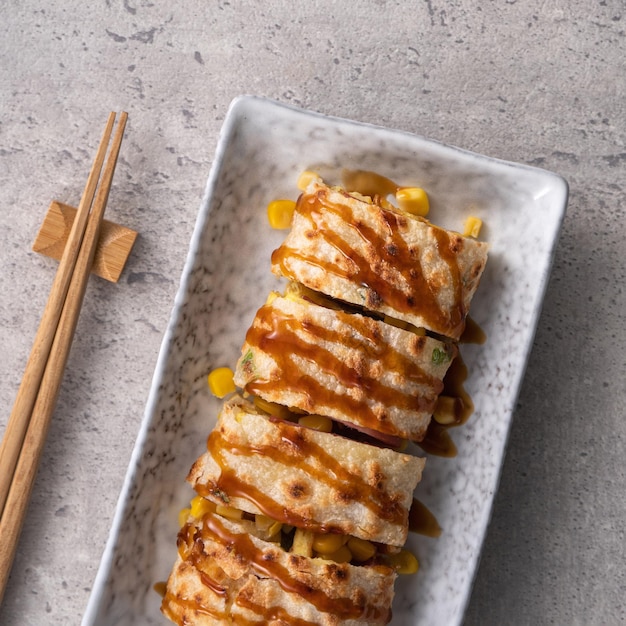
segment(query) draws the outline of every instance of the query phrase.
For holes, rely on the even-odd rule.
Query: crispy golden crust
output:
[[[180,625],[209,626],[226,626],[232,624],[225,596],[217,592],[203,581],[200,573],[190,561],[184,560],[178,555],[167,582],[166,591],[161,606],[162,613],[173,622]],[[222,571],[220,578],[222,583],[227,580]]]
[[[357,566],[336,563],[320,558],[309,558],[288,553],[277,544],[263,541],[254,536],[252,523],[244,521],[234,522],[209,513],[201,520],[191,520],[181,531],[179,541],[179,556],[168,581],[162,608],[163,613],[177,623],[212,624],[251,623],[302,626],[327,626],[388,623],[393,595],[393,585],[396,575],[392,569],[384,566]]]
[[[477,287],[487,259],[487,244],[441,229],[422,219],[390,210],[354,197],[341,190],[333,189],[315,181],[299,199],[290,232],[282,246],[272,255],[272,271],[335,298],[401,319],[447,337],[459,340],[472,297]]]
[[[237,396],[225,404],[215,429],[209,438],[209,451],[199,458],[191,469],[188,480],[198,492],[217,503],[230,505],[250,513],[263,513],[282,522],[314,530],[337,532],[399,547],[406,541],[408,517],[413,492],[420,479],[425,461],[416,457],[348,440],[332,434],[320,432],[256,414],[252,405]]]
[[[364,316],[326,308],[300,299],[276,297],[259,310],[247,335],[235,373],[235,383],[246,391],[276,403],[331,417],[344,423],[415,441],[421,440],[425,434],[439,394],[443,387],[443,378],[457,351],[456,347]]]

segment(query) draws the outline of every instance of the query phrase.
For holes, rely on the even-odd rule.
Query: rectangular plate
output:
[[[535,168],[499,161],[401,132],[312,113],[248,95],[233,101],[224,124],[170,322],[165,334],[145,414],[83,624],[153,624],[166,622],[159,613],[160,598],[152,586],[166,579],[176,556],[177,515],[194,494],[184,480],[193,460],[203,452],[220,403],[207,392],[206,374],[216,366],[234,366],[249,325],[270,290],[283,286],[270,272],[270,255],[286,234],[269,228],[265,205],[277,197],[295,198],[297,177],[304,169],[315,169],[328,183],[339,183],[342,168],[372,170],[403,185],[421,186],[429,192],[432,222],[459,231],[470,213],[483,219],[482,239],[490,243],[490,257],[470,313],[488,336],[485,345],[462,345],[462,355],[471,372],[466,387],[475,402],[475,412],[467,424],[451,432],[459,451],[455,459],[429,458],[416,495],[432,510],[444,531],[437,540],[413,535],[408,544],[418,555],[421,567],[417,575],[398,579],[392,624],[460,624],[468,600],[498,481],[514,406],[532,343],[558,235],[567,203],[568,186],[560,176]]]

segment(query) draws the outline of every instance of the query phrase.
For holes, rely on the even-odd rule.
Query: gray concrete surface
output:
[[[91,281],[0,618],[1,625],[77,625],[84,609],[108,531],[141,416],[223,117],[231,98],[243,93],[262,95],[326,113],[407,130],[468,149],[557,171],[570,182],[571,196],[540,323],[516,413],[484,553],[467,614],[467,625],[618,624],[626,622],[626,544],[625,299],[626,93],[626,6],[619,0],[396,1],[372,0],[349,4],[330,1],[185,0],[177,3],[131,0],[66,1],[6,0],[0,6],[0,343],[0,429],[4,429],[56,265],[29,250],[51,199],[77,204],[107,113],[127,109],[130,119],[107,216],[141,232],[120,284]]]

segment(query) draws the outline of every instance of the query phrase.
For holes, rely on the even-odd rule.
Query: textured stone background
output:
[[[108,111],[126,109],[131,116],[106,216],[142,233],[119,285],[91,281],[0,619],[4,625],[77,624],[84,609],[108,531],[141,416],[223,117],[230,100],[241,93],[262,95],[329,114],[403,129],[476,151],[553,170],[570,181],[571,196],[540,323],[518,405],[485,549],[467,616],[467,624],[614,624],[626,622],[626,464],[625,220],[626,168],[626,7],[621,0],[501,1],[455,0],[334,2],[330,0],[287,1],[186,0],[170,3],[147,0],[4,0],[0,5],[0,343],[0,427],[4,429],[56,265],[29,250],[50,200],[78,203]]]

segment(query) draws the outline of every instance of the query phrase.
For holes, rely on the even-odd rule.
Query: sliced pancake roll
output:
[[[375,311],[456,340],[461,336],[470,304],[486,263],[488,246],[484,243],[438,227],[421,218],[372,202],[369,198],[324,185],[320,180],[314,180],[300,197],[297,203],[290,231],[285,241],[272,255],[272,271],[337,299]]]
[[[235,374],[235,383],[247,392],[271,402],[330,417],[343,423],[397,437],[419,441],[424,437],[439,394],[443,387],[443,378],[458,349],[455,345],[417,334],[363,315],[327,308],[301,298],[274,296],[260,309],[247,333]]]
[[[208,438],[207,452],[198,459],[189,473],[188,480],[198,493],[218,504],[225,505],[253,514],[263,514],[282,523],[318,533],[342,534],[393,546],[402,546],[406,540],[408,529],[408,515],[414,489],[421,478],[424,459],[350,440],[331,433],[321,432],[286,421],[259,414],[251,403],[236,396],[224,404],[216,426]]]
[[[393,568],[380,564],[358,566],[347,563],[337,563],[324,558],[303,556],[289,551],[279,544],[258,538],[254,522],[245,520],[230,520],[209,511],[199,519],[190,518],[180,531],[178,541],[178,558],[169,578],[162,606],[164,614],[179,624],[264,624],[304,626],[320,625],[325,626],[367,624],[387,624],[391,616],[391,605],[396,574]]]
[[[168,619],[177,624],[187,624],[197,626],[226,626],[232,624],[222,584],[225,580],[225,576],[221,570],[215,566],[213,576],[209,576],[206,572],[199,571],[191,560],[183,560],[179,554],[169,575],[164,596],[161,605],[161,611]]]

